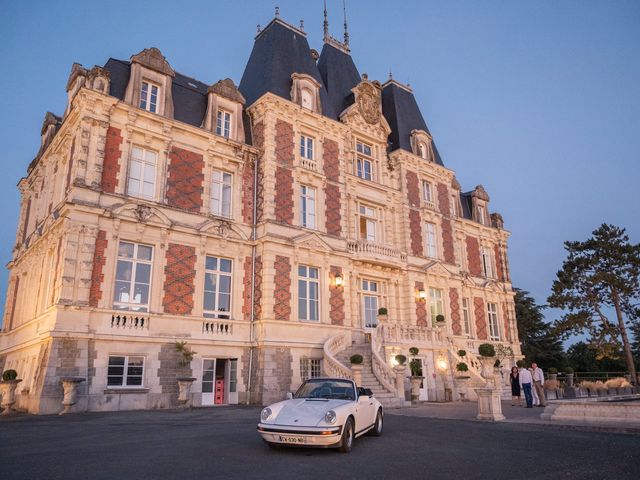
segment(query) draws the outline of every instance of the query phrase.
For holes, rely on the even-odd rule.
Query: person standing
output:
[[[532,361],[532,367],[533,371],[532,376],[535,390],[539,399],[539,407],[546,407],[546,399],[543,386],[544,384],[544,375],[542,369],[538,367],[536,363]]]
[[[531,392],[532,384],[532,376],[530,372],[522,365],[521,367],[519,364],[519,384],[524,393],[526,404],[526,408],[533,408],[532,401],[532,396]]]
[[[512,406],[516,405],[521,406],[521,390],[519,380],[519,374],[517,366],[513,366],[511,370],[510,377],[511,388],[512,394]]]

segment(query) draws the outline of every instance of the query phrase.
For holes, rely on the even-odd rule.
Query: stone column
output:
[[[501,405],[500,392],[492,388],[476,388],[475,391],[478,398],[478,413],[476,418],[479,420],[492,421],[503,421],[505,418],[501,410]]]
[[[406,372],[406,365],[399,365],[393,368],[396,375],[395,379],[396,383],[397,397],[404,401],[405,397],[404,390],[404,380]]]

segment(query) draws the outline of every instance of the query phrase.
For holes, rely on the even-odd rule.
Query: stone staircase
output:
[[[345,366],[350,366],[350,357],[355,354],[359,354],[363,356],[362,371],[362,387],[371,389],[375,398],[379,400],[385,408],[397,408],[405,406],[405,402],[401,399],[397,398],[396,394],[387,390],[377,379],[372,371],[371,348],[370,344],[361,344],[359,345],[353,345],[341,351],[336,355],[336,359]]]

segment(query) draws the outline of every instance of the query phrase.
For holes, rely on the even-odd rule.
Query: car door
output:
[[[356,420],[356,433],[370,426],[374,423],[375,415],[375,402],[373,396],[369,395],[371,392],[359,386],[357,390],[358,394]]]

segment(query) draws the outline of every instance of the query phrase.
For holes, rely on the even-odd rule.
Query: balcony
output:
[[[354,259],[373,263],[387,265],[396,267],[405,262],[407,257],[405,253],[391,246],[363,240],[349,240],[347,243],[348,252],[352,254]]]
[[[304,168],[311,171],[317,172],[318,170],[318,166],[316,161],[302,157],[300,160],[300,165]]]

